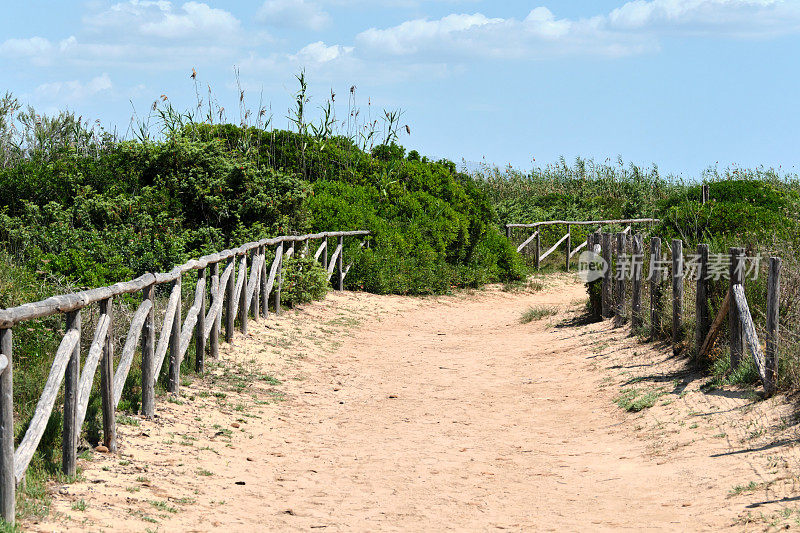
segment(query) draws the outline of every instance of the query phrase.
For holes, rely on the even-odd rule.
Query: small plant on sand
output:
[[[558,313],[558,309],[554,307],[544,306],[534,306],[525,311],[520,319],[523,324],[529,323],[533,321],[537,321],[547,317],[552,316]]]
[[[71,508],[74,510],[79,511],[85,511],[87,507],[85,500],[81,499],[72,504]]]
[[[639,412],[654,405],[663,392],[654,390],[643,393],[636,388],[622,389],[620,396],[614,400],[619,407],[629,412]]]

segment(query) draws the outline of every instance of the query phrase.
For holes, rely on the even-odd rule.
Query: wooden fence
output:
[[[619,327],[629,319],[633,329],[639,329],[644,323],[642,301],[644,260],[648,258],[650,267],[647,277],[650,293],[650,336],[655,339],[661,330],[665,281],[671,279],[672,343],[674,354],[678,353],[686,333],[684,329],[684,285],[687,280],[683,241],[679,239],[672,240],[668,261],[662,251],[662,243],[659,237],[650,237],[649,258],[644,255],[644,235],[630,235],[630,224],[624,231],[614,234],[597,231],[589,234],[584,243],[568,254],[568,258],[584,247],[600,255],[607,266],[601,279],[593,282],[600,285],[601,296],[596,314],[605,318],[613,318],[615,326]],[[687,279],[696,283],[695,311],[696,325],[693,337],[697,357],[703,359],[708,356],[726,321],[729,325],[730,367],[735,370],[741,365],[745,348],[751,353],[767,396],[774,393],[777,387],[779,308],[781,258],[770,256],[767,285],[766,336],[763,351],[750,310],[744,289],[745,275],[745,249],[736,247],[727,251],[728,290],[715,318],[711,320],[709,306],[709,246],[699,243],[692,268],[693,277]],[[576,222],[552,221],[535,224],[510,224],[505,227],[537,227],[554,224],[587,225],[656,222],[654,218],[628,220]],[[628,264],[627,276],[618,268],[624,261]],[[707,199],[708,190],[704,188],[703,199]],[[517,249],[521,251],[530,238]],[[539,260],[547,256],[549,250]]]
[[[322,240],[313,257],[325,267],[337,290],[343,290],[345,278],[353,264],[343,267],[344,237],[369,236],[370,231],[348,231],[270,238],[192,260],[166,273],[149,273],[133,280],[109,286],[51,298],[0,311],[0,511],[5,522],[13,523],[15,518],[15,493],[41,440],[63,380],[64,390],[62,449],[62,467],[65,474],[75,476],[78,441],[96,371],[100,366],[103,431],[103,443],[111,452],[116,449],[116,410],[138,346],[141,345],[141,411],[144,416],[153,416],[155,409],[155,384],[169,351],[168,390],[177,394],[180,382],[180,365],[194,337],[197,372],[203,372],[206,352],[216,360],[224,315],[226,342],[233,340],[237,316],[242,333],[247,333],[248,317],[268,316],[270,296],[274,297],[274,313],[281,314],[282,261],[293,254],[308,254],[311,241]],[[50,372],[28,428],[15,451],[13,421],[12,331],[21,322],[65,313],[66,332],[57,349]],[[122,350],[114,370],[114,345],[111,334],[113,320],[112,301],[114,297],[141,291],[142,301],[132,318]],[[99,317],[88,353],[81,369],[81,310],[95,303],[99,304]],[[173,284],[165,309],[160,333],[156,339],[154,295],[156,284]],[[198,276],[193,303],[182,320],[181,291],[182,275],[195,269]],[[267,247],[275,247],[275,260],[268,266],[266,259]],[[328,238],[337,238],[333,254],[328,253]]]
[[[598,226],[597,231],[601,231],[604,225],[619,224],[628,224],[624,232],[626,234],[630,232],[634,224],[651,223],[659,222],[659,219],[642,218],[640,219],[602,220],[584,221],[568,221],[560,220],[546,221],[528,224],[521,224],[513,223],[505,225],[507,239],[513,242],[513,232],[514,228],[534,229],[533,233],[521,242],[517,247],[517,252],[521,253],[527,249],[533,255],[535,267],[539,269],[542,261],[556,251],[561,244],[565,242],[565,268],[569,271],[571,258],[586,247],[587,243],[583,242],[573,249],[572,244],[572,226]],[[546,251],[541,253],[541,227],[553,225],[566,225],[566,234]]]

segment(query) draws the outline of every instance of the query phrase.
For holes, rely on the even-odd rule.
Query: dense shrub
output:
[[[313,257],[305,257],[293,256],[283,262],[282,271],[283,280],[281,296],[281,303],[291,305],[323,299],[328,289],[327,271],[316,262]]]

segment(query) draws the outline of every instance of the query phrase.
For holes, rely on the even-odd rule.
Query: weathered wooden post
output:
[[[222,309],[220,306],[219,310],[214,318],[214,324],[211,329],[209,337],[210,349],[210,357],[215,360],[219,358],[219,338],[221,322]],[[211,269],[211,290],[213,295],[216,295],[220,289],[219,268],[219,263],[214,262],[210,267]]]
[[[182,324],[182,295],[179,295],[174,317],[170,338],[170,346],[169,351],[170,355],[170,359],[168,379],[168,391],[171,393],[178,393],[180,381],[180,340]],[[180,293],[182,286],[181,274],[180,273],[174,283]]]
[[[321,259],[321,263],[326,270],[328,269],[328,244],[327,246],[328,240],[327,235],[323,239],[324,244],[325,242],[325,246],[323,249]]]
[[[708,300],[708,271],[709,249],[708,244],[699,244],[697,250],[699,261],[696,286],[696,333],[695,337],[696,353],[700,355],[703,343],[710,329],[710,322]]]
[[[0,353],[7,361],[6,367],[0,374],[0,504],[2,512],[2,518],[8,523],[13,525],[15,521],[15,494],[16,484],[14,472],[14,440],[13,417],[13,384],[12,329],[0,329]]]
[[[616,251],[618,271],[615,273],[616,277],[616,296],[614,312],[616,316],[615,323],[615,327],[620,327],[624,321],[624,315],[626,287],[625,274],[622,268],[624,264],[624,255],[626,251],[626,234],[620,231],[616,236]]]
[[[538,271],[540,267],[541,243],[541,234],[537,227],[536,231],[534,253],[535,254],[534,261],[535,267]]]
[[[282,269],[284,256],[283,251],[283,242],[278,247],[276,253],[278,257],[278,263],[275,283],[276,287],[275,291],[274,302],[276,316],[281,314],[281,294],[283,275]]]
[[[261,274],[263,269],[263,265],[259,265],[258,261],[261,256],[261,246],[259,246],[255,249],[253,265],[258,267],[256,275],[254,291],[251,303],[251,307],[254,320],[258,320],[260,313],[260,299],[262,278]]]
[[[650,278],[651,304],[651,337],[655,339],[660,334],[661,326],[662,298],[662,291],[661,286],[662,282],[661,259],[661,239],[658,237],[652,237],[650,245],[650,269],[651,273]]]
[[[141,363],[142,367],[141,374],[142,400],[141,411],[143,416],[150,417],[154,416],[155,392],[155,362],[154,358],[155,340],[155,312],[154,291],[155,285],[151,284],[142,290],[143,300],[150,300],[152,304],[147,316],[143,327],[141,343],[142,357]],[[111,337],[112,330],[109,328],[108,337]],[[108,389],[113,393],[113,388]],[[113,359],[111,363],[113,369]],[[111,406],[113,412],[113,402]],[[113,381],[113,373],[111,377]]]
[[[268,317],[269,295],[267,288],[268,276],[268,267],[266,261],[266,246],[262,244],[261,251],[262,256],[261,281],[260,285],[261,297],[261,303],[262,315],[265,319]]]
[[[766,344],[765,361],[766,365],[767,389],[766,391],[769,396],[776,390],[777,385],[779,362],[778,348],[779,322],[780,276],[782,264],[780,258],[774,257],[770,257],[767,302],[767,321]]]
[[[205,330],[206,306],[206,297],[207,289],[204,288],[203,293],[200,297],[199,310],[195,327],[195,371],[198,373],[204,373],[204,368],[206,347]],[[206,281],[206,268],[198,269],[198,283]]]
[[[247,254],[245,253],[242,257],[242,259],[239,263],[239,273],[244,281],[241,292],[239,294],[239,301],[237,302],[239,306],[239,329],[243,334],[247,335],[247,314],[249,311],[247,308]]]
[[[643,320],[641,309],[642,275],[643,259],[643,239],[641,234],[638,234],[633,237],[632,244],[632,275],[633,279],[632,288],[632,305],[631,324],[634,331],[642,326]]]
[[[243,278],[243,283],[238,302],[239,308],[238,313],[240,317],[240,330],[242,334],[247,334],[248,320],[247,295],[248,284],[247,255],[245,252],[240,263],[240,273]]]
[[[340,252],[337,258],[337,271],[338,275],[337,290],[342,292],[344,289],[344,281],[343,260],[344,250],[343,243],[344,237],[339,235],[338,240],[338,247],[340,248]]]
[[[78,390],[80,379],[80,348],[81,310],[67,312],[66,319],[66,331],[77,330],[79,339],[72,352],[66,368],[65,376],[62,445],[62,470],[68,476],[76,476],[77,445],[79,432],[77,427],[77,410]]]
[[[511,241],[512,233],[512,228],[507,225],[505,227],[506,236],[507,240]]]
[[[612,302],[612,255],[611,250],[612,242],[610,233],[602,233],[602,258],[605,263],[605,270],[602,281],[602,314],[603,318],[609,318],[613,315]]]
[[[231,343],[233,339],[235,326],[234,322],[235,318],[234,311],[234,306],[238,304],[235,302],[236,268],[236,257],[234,254],[229,260],[229,264],[232,263],[233,265],[230,277],[228,279],[228,284],[226,292],[225,307],[226,322],[225,335],[225,339],[227,343]]]
[[[108,331],[103,348],[103,357],[100,363],[100,397],[103,407],[103,445],[111,452],[117,452],[117,418],[114,412],[114,341],[112,333],[114,329],[113,299],[109,298],[100,302],[100,314],[108,315]],[[142,399],[142,412],[144,412],[144,399]],[[150,375],[153,376],[152,363],[151,365]],[[142,368],[142,376],[144,376],[144,368]],[[150,380],[153,385],[155,380]]]
[[[571,225],[567,225],[566,253],[565,260],[565,268],[568,273],[570,269],[570,256],[572,249],[571,229]]]
[[[702,187],[702,204],[705,205],[709,200],[709,193],[710,189],[708,184],[703,184]]]
[[[672,336],[673,352],[676,356],[680,352],[679,344],[682,340],[683,326],[684,271],[683,248],[683,241],[675,238],[672,242],[672,306],[673,310],[672,317]]]
[[[741,363],[743,352],[743,332],[739,313],[737,305],[732,301],[728,311],[729,327],[730,365],[733,370],[737,369]],[[730,285],[731,294],[733,295],[733,286],[737,284],[743,284],[744,280],[744,248],[733,247],[729,249],[730,257],[730,263],[729,267]]]

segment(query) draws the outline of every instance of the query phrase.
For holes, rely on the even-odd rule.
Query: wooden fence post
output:
[[[737,369],[741,363],[743,352],[743,332],[739,313],[737,305],[732,304],[729,308],[729,327],[730,365],[732,370]],[[729,267],[730,285],[731,294],[733,294],[733,286],[737,284],[743,284],[744,278],[744,248],[733,247],[729,249],[730,257],[730,263]]]
[[[701,353],[702,346],[709,331],[710,327],[710,321],[708,301],[708,270],[709,248],[707,244],[699,244],[697,251],[699,261],[696,286],[696,328],[695,343],[697,356]]]
[[[269,294],[267,290],[268,274],[268,268],[266,260],[266,246],[262,246],[261,249],[262,258],[261,281],[260,287],[261,293],[261,302],[262,316],[267,319],[268,316],[269,298]]]
[[[226,291],[225,306],[226,323],[225,334],[225,339],[227,343],[231,343],[233,339],[235,326],[234,321],[235,317],[234,312],[234,306],[238,304],[234,300],[235,296],[236,274],[236,257],[235,255],[228,259],[233,265],[231,273],[228,279],[228,286]]]
[[[618,272],[615,273],[616,279],[616,288],[615,313],[616,317],[615,322],[615,327],[619,327],[623,324],[624,318],[625,299],[626,289],[625,275],[621,267],[624,263],[623,256],[626,252],[626,233],[618,232],[616,242]]]
[[[612,259],[611,248],[612,242],[610,233],[603,233],[601,249],[602,253],[602,258],[605,262],[606,269],[602,281],[602,314],[603,318],[607,318],[611,317],[613,313],[612,306]]]
[[[779,321],[780,277],[782,264],[780,258],[772,257],[770,259],[768,283],[766,349],[765,357],[767,381],[768,385],[766,393],[770,395],[776,390],[777,384],[779,361],[778,349]]]
[[[338,242],[338,247],[341,247],[341,250],[337,258],[337,268],[338,276],[337,291],[344,291],[344,281],[343,260],[344,250],[343,243],[344,237],[339,235]]]
[[[672,317],[672,334],[673,354],[677,355],[680,351],[679,344],[682,340],[683,324],[684,274],[683,241],[675,238],[672,242],[672,306],[673,310]]]
[[[281,314],[281,293],[283,277],[282,267],[284,255],[282,245],[277,248],[276,254],[279,256],[277,270],[275,284],[276,286],[274,300],[274,304],[276,316]]]
[[[505,229],[507,241],[511,241],[512,233],[512,228],[507,225],[506,225]]]
[[[180,381],[180,340],[182,324],[182,295],[179,295],[171,331],[170,342],[170,359],[168,383],[168,391],[171,393],[178,393]],[[174,284],[179,287],[179,292],[183,286],[180,273]]]
[[[254,292],[251,303],[251,306],[254,320],[258,320],[260,317],[260,305],[261,283],[263,282],[261,274],[263,270],[263,264],[258,267],[258,271],[256,274]],[[261,246],[258,246],[255,251],[254,259],[257,259],[253,263],[255,266],[262,254]]]
[[[650,279],[651,301],[651,337],[654,339],[658,337],[661,329],[662,295],[662,290],[661,286],[662,282],[661,261],[661,239],[657,237],[652,237],[650,245],[650,268],[651,274]]]
[[[702,204],[705,205],[709,200],[709,185],[707,184],[703,184],[702,187]]]
[[[534,262],[535,267],[538,271],[540,267],[541,241],[541,235],[537,227],[536,236],[534,240],[535,244],[535,248],[534,253],[535,253]]]
[[[222,308],[219,308],[219,310],[214,318],[214,324],[211,329],[209,337],[210,349],[210,357],[215,360],[219,358],[219,338],[221,322]],[[219,267],[219,263],[213,263],[211,266],[211,290],[212,294],[216,294],[220,290]]]
[[[238,304],[239,305],[239,309],[238,313],[240,317],[240,330],[242,334],[247,334],[249,308],[248,310],[247,305],[248,279],[247,271],[248,273],[247,264],[247,254],[242,255],[243,259],[240,263],[240,273],[243,277],[243,283]],[[251,263],[251,269],[252,267],[252,261]]]
[[[327,270],[328,268],[328,240],[327,235],[323,240],[325,244],[325,246],[323,249],[321,259],[321,263],[323,267]]]
[[[62,441],[62,470],[68,476],[76,476],[76,469],[78,432],[77,423],[77,410],[78,390],[80,379],[80,340],[78,342],[70,355],[65,374],[63,422]],[[81,324],[81,309],[67,313],[66,318],[66,331],[75,330],[80,334]]]
[[[641,300],[643,257],[643,241],[641,233],[633,236],[632,245],[632,275],[633,279],[632,288],[632,305],[631,324],[634,331],[642,325],[643,321],[641,310]]]
[[[0,352],[7,360],[7,366],[0,376],[0,505],[3,519],[8,523],[13,525],[15,521],[15,494],[16,484],[14,470],[14,441],[13,418],[13,384],[12,329],[0,329]]]
[[[570,255],[572,251],[571,226],[567,224],[567,232],[566,249],[565,268],[568,273],[570,269]]]
[[[101,384],[100,388],[101,394],[103,429],[103,443],[110,452],[116,452],[117,448],[116,435],[116,424],[113,383],[114,376],[113,326],[113,299],[109,298],[100,302],[100,314],[106,314],[109,318],[108,332],[105,340],[100,364],[101,378]],[[143,389],[142,408],[143,415],[145,412],[144,387]],[[151,355],[150,376],[153,372],[152,355]],[[143,381],[145,372],[143,367],[142,373]],[[151,309],[148,319],[153,316]],[[145,351],[143,347],[143,366]],[[146,328],[144,334],[148,334]],[[151,322],[152,327],[154,332],[154,326]],[[153,383],[151,379],[151,388]]]
[[[198,373],[203,373],[204,369],[206,345],[205,332],[206,304],[206,289],[204,289],[199,301],[199,310],[195,327],[195,371]],[[206,280],[206,268],[198,269],[198,283]]]
[[[155,398],[155,381],[156,377],[153,375],[155,370],[154,351],[155,345],[155,327],[154,318],[155,314],[154,289],[154,285],[151,284],[142,290],[143,300],[150,300],[153,304],[148,314],[143,327],[142,338],[141,342],[142,358],[141,362],[142,366],[141,374],[142,400],[141,411],[143,416],[150,417],[154,416]],[[113,388],[109,388],[112,393],[111,399],[113,397]],[[111,335],[111,329],[109,329],[109,338]],[[113,373],[110,378],[113,380]],[[113,369],[113,359],[111,363]],[[113,402],[111,408],[113,412]]]

